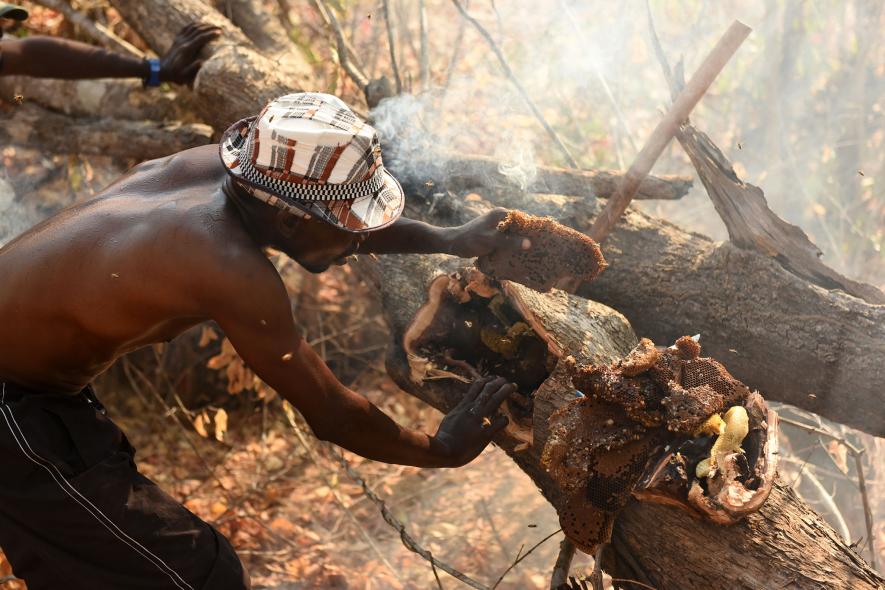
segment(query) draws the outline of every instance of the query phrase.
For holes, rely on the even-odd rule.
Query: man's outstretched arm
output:
[[[321,359],[297,332],[285,288],[274,267],[258,251],[237,256],[234,263],[225,265],[208,282],[212,285],[207,304],[211,313],[246,363],[268,384],[300,411],[317,436],[367,458],[384,462],[429,467],[451,467],[466,464],[478,455],[508,422],[503,416],[495,417],[498,407],[516,388],[499,377],[479,380],[470,387],[462,403],[445,417],[436,434],[432,435],[401,426],[365,398],[341,384]]]
[[[429,254],[436,253],[450,254],[466,258],[481,256],[501,248],[528,249],[530,245],[527,240],[510,238],[497,231],[497,225],[508,213],[507,209],[497,208],[460,226],[450,227],[440,227],[403,217],[387,228],[370,233],[360,246],[358,252],[382,254],[417,253]]]
[[[35,36],[22,39],[0,39],[0,75],[21,75],[45,78],[74,79],[109,78],[134,78],[147,79],[150,74],[150,67],[147,61],[133,56],[115,53],[102,48],[66,39],[43,36]],[[169,51],[160,61],[159,81],[188,84],[192,82],[201,64],[198,58],[200,52],[206,44],[219,36],[221,30],[211,25],[193,24],[184,28],[178,35]]]

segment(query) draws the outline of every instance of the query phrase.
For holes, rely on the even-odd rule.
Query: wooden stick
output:
[[[560,543],[560,549],[551,577],[550,590],[558,590],[560,587],[568,582],[568,575],[572,561],[574,557],[576,549],[573,543],[566,536]]]
[[[657,126],[627,172],[616,196],[610,200],[595,221],[589,233],[590,237],[600,243],[605,240],[631,201],[643,179],[647,176],[667,145],[674,137],[681,123],[685,120],[718,75],[750,33],[751,29],[738,21],[734,21],[689,81],[664,117]]]

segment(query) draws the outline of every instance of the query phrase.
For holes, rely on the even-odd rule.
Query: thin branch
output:
[[[360,89],[364,94],[368,83],[368,78],[363,72],[359,63],[352,63],[349,58],[346,40],[341,27],[334,13],[323,0],[314,0],[315,4],[325,10],[325,15],[328,19],[328,23],[332,31],[336,38],[336,47],[339,64],[342,68]]]
[[[435,565],[433,561],[430,562],[431,565],[432,571],[433,574],[439,590],[444,590],[442,583]]]
[[[119,37],[108,28],[100,23],[95,22],[83,14],[73,9],[70,4],[61,0],[34,0],[39,4],[58,12],[64,15],[65,19],[81,29],[86,34],[95,41],[107,48],[141,58],[145,56],[143,52],[130,43]]]
[[[833,498],[816,475],[813,466],[807,465],[804,471],[804,476],[816,490],[823,503],[833,516],[836,522],[836,526],[846,544],[851,543],[851,537],[848,525]]]
[[[420,75],[421,87],[423,91],[428,90],[430,83],[429,46],[427,17],[425,5],[425,0],[419,0],[418,5],[419,14],[420,56]]]
[[[649,173],[657,160],[678,131],[679,127],[704,95],[709,87],[749,34],[751,29],[739,21],[735,20],[706,57],[665,115],[655,128],[628,170],[616,196],[607,203],[605,209],[600,212],[588,234],[600,244],[611,232],[633,198],[641,182]]]
[[[390,54],[392,71],[394,76],[396,91],[397,95],[401,94],[403,86],[397,62],[396,53],[396,48],[394,34],[394,26],[393,17],[390,10],[389,0],[383,0],[383,10],[385,18],[388,42]]]
[[[522,546],[520,549],[514,562],[502,573],[490,590],[495,590],[503,580],[506,575],[517,565],[526,558],[534,551],[548,540],[563,530],[561,528],[554,531],[542,539],[528,550],[526,553],[522,554]]]
[[[543,115],[513,72],[505,57],[487,30],[474,18],[468,13],[458,0],[451,0],[461,14],[480,34],[486,41],[496,56],[505,74],[516,88],[536,118],[563,154],[570,166],[580,168],[576,160],[555,131],[546,120]]]
[[[551,577],[550,590],[557,590],[568,581],[568,575],[576,549],[574,545],[567,536],[560,543],[560,549]]]
[[[438,568],[467,585],[478,590],[489,590],[488,587],[434,557],[431,552],[423,548],[406,530],[405,526],[391,511],[384,500],[379,497],[371,488],[365,480],[349,463],[339,452],[330,445],[326,445],[326,449],[329,453],[342,467],[348,476],[362,488],[365,495],[380,509],[381,515],[385,522],[397,531],[404,546],[408,549],[430,562],[433,568]]]
[[[307,440],[295,421],[294,408],[284,400],[283,405],[288,423],[302,447],[313,464],[319,469],[325,484],[330,490],[336,502],[355,525],[363,538],[381,562],[401,582],[403,581],[400,574],[390,563],[380,550],[372,538],[345,502],[325,472],[329,471],[322,465],[316,452]]]
[[[356,67],[364,77],[368,79],[368,75],[365,74],[365,68],[352,44],[348,41],[347,37],[342,35],[344,39],[344,43],[348,56],[348,61]],[[326,5],[320,6],[318,0],[310,0],[310,4],[319,15],[325,26],[332,28],[332,21],[329,15],[331,11]]]
[[[843,437],[827,430],[809,425],[783,417],[779,417],[779,421],[796,427],[807,432],[826,437],[843,445],[854,458],[858,477],[858,486],[862,501],[868,542],[870,554],[870,562],[873,568],[877,569],[877,561],[875,543],[875,538],[873,534],[873,516],[866,485],[863,466],[861,458],[866,449],[854,445]]]
[[[638,152],[638,147],[635,142],[632,133],[624,115],[619,106],[597,60],[591,58],[591,65],[594,73],[615,113],[616,117],[620,124],[624,135],[631,147],[634,153]],[[579,25],[576,17],[572,11],[567,0],[559,0],[563,11],[576,33],[589,51],[589,41],[583,29]]]
[[[445,77],[439,99],[439,110],[442,111],[443,103],[458,61],[459,61],[463,39],[466,28],[466,19],[460,19],[458,28],[455,39],[453,43],[453,48],[451,57],[448,64]]]

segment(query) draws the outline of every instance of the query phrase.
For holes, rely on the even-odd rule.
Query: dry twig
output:
[[[391,65],[394,77],[397,96],[402,93],[402,81],[397,63],[394,30],[393,18],[390,9],[389,0],[383,0],[383,10],[385,18],[388,41],[391,61]]]
[[[339,64],[342,68],[360,89],[364,94],[368,83],[368,78],[364,73],[361,65],[354,55],[353,62],[349,56],[348,46],[341,27],[333,10],[330,9],[324,0],[314,0],[315,6],[324,18],[331,29],[336,38],[336,47]]]
[[[526,558],[534,551],[552,537],[562,531],[561,528],[554,531],[539,541],[526,552],[523,555],[522,550],[524,546],[520,548],[514,561],[499,577],[496,581],[491,590],[495,590],[503,580],[504,577],[517,565]]]
[[[858,478],[858,486],[863,506],[870,557],[870,563],[875,570],[878,566],[877,561],[875,543],[873,532],[873,515],[867,491],[862,459],[865,449],[857,447],[843,437],[824,429],[805,424],[801,422],[782,417],[779,417],[780,422],[786,423],[801,429],[807,432],[823,436],[835,441],[844,446],[854,459]]]
[[[517,89],[521,96],[536,118],[563,154],[570,166],[580,168],[576,160],[555,131],[547,121],[518,79],[515,75],[505,57],[487,30],[474,18],[468,13],[458,0],[451,0],[461,14],[480,34],[486,41],[496,56],[505,74]]]
[[[376,494],[365,480],[336,449],[326,444],[327,451],[342,467],[348,476],[362,488],[365,495],[380,509],[381,515],[385,522],[397,531],[404,546],[411,551],[419,555],[429,562],[433,568],[437,568],[444,571],[465,584],[477,590],[489,590],[489,588],[446,563],[437,559],[428,550],[423,548],[406,530],[405,526],[391,511],[384,500]]]
[[[379,560],[394,576],[398,581],[403,582],[402,578],[398,571],[394,568],[383,554],[365,528],[345,502],[326,473],[328,469],[323,466],[313,448],[308,442],[295,420],[294,408],[288,402],[284,401],[283,406],[287,420],[296,437],[309,458],[320,471],[325,484],[330,490],[336,502],[355,525],[363,538]]]
[[[616,196],[610,200],[595,221],[588,234],[600,244],[609,234],[631,201],[643,179],[647,176],[665,148],[673,138],[681,124],[704,95],[706,91],[749,34],[751,28],[735,20],[716,45],[709,53],[652,133],[628,170]]]
[[[419,12],[420,42],[420,75],[421,87],[423,91],[429,90],[430,80],[429,49],[428,28],[425,0],[419,0],[418,7]]]
[[[118,36],[110,29],[75,10],[69,3],[62,0],[34,0],[39,4],[62,14],[69,22],[78,27],[91,38],[106,48],[132,55],[142,59],[146,55],[135,46]]]

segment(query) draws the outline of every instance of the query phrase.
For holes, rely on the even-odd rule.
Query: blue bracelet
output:
[[[160,77],[160,71],[161,69],[160,60],[156,58],[151,58],[146,60],[149,66],[150,70],[148,77],[145,78],[144,85],[147,87],[156,87],[161,85]]]

